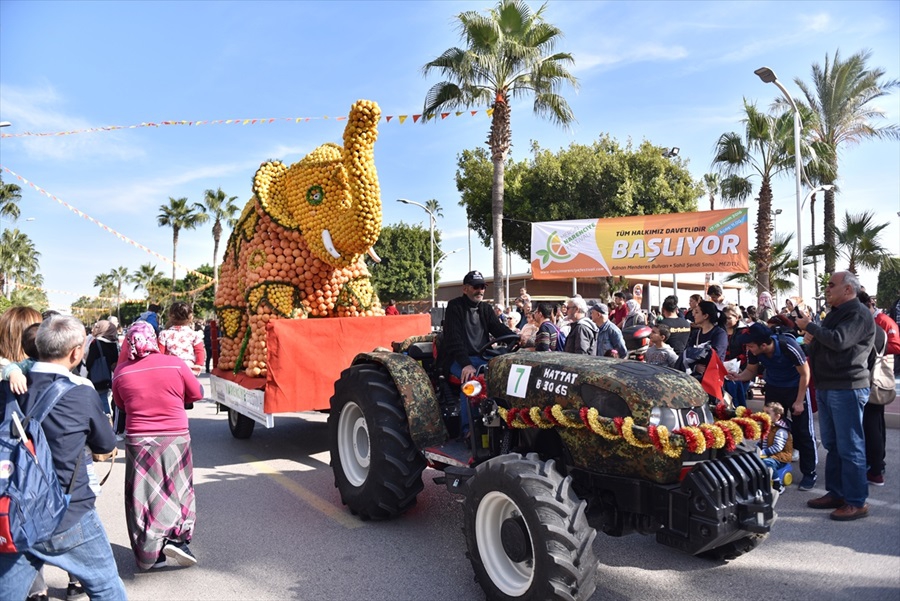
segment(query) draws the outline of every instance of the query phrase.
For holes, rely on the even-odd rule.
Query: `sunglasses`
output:
[[[486,285],[482,285],[471,285],[472,288],[476,290],[484,290],[486,289]]]

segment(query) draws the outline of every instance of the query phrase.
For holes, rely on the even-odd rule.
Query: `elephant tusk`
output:
[[[368,251],[367,252],[368,256],[376,263],[380,263],[381,261],[380,257],[378,256],[373,247],[370,247]]]
[[[322,241],[325,248],[336,260],[341,258],[340,252],[339,254],[332,241],[330,233],[327,229],[322,231]]]

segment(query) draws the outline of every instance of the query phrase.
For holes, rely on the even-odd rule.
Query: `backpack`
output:
[[[896,397],[895,382],[893,368],[894,356],[886,353],[887,341],[887,335],[880,327],[876,327],[876,335],[873,349],[874,359],[871,369],[870,384],[870,393],[868,403],[875,405],[886,405],[894,401]]]
[[[22,411],[14,395],[6,388],[5,414],[0,430],[0,553],[21,553],[50,538],[61,521],[68,506],[70,493],[84,453],[80,453],[69,487],[64,494],[56,474],[50,450],[41,427],[42,421],[65,393],[75,386],[69,379],[57,379],[40,395],[28,415]]]
[[[564,352],[566,341],[566,334],[561,331],[552,321],[547,321],[556,331],[557,335],[557,344],[556,349],[549,349],[557,351]]]

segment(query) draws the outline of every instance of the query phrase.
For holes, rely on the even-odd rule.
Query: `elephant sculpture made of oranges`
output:
[[[372,248],[380,235],[382,220],[380,192],[373,151],[381,109],[373,101],[359,100],[353,104],[343,136],[343,147],[328,142],[289,167],[276,160],[262,164],[253,178],[253,193],[227,243],[215,302],[221,345],[217,368],[263,377],[266,372],[266,324],[273,319],[289,318],[370,316],[385,314],[373,290],[364,260],[366,254],[379,261]]]

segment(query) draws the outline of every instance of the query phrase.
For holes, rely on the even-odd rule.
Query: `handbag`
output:
[[[112,379],[112,373],[107,359],[103,353],[102,348],[98,345],[99,355],[91,365],[88,371],[88,379],[96,386],[104,384],[108,387]]]
[[[886,353],[887,336],[877,332],[873,352],[875,356],[874,363],[871,370],[870,391],[868,402],[874,405],[888,405],[896,399],[895,381],[893,371],[894,356]]]

